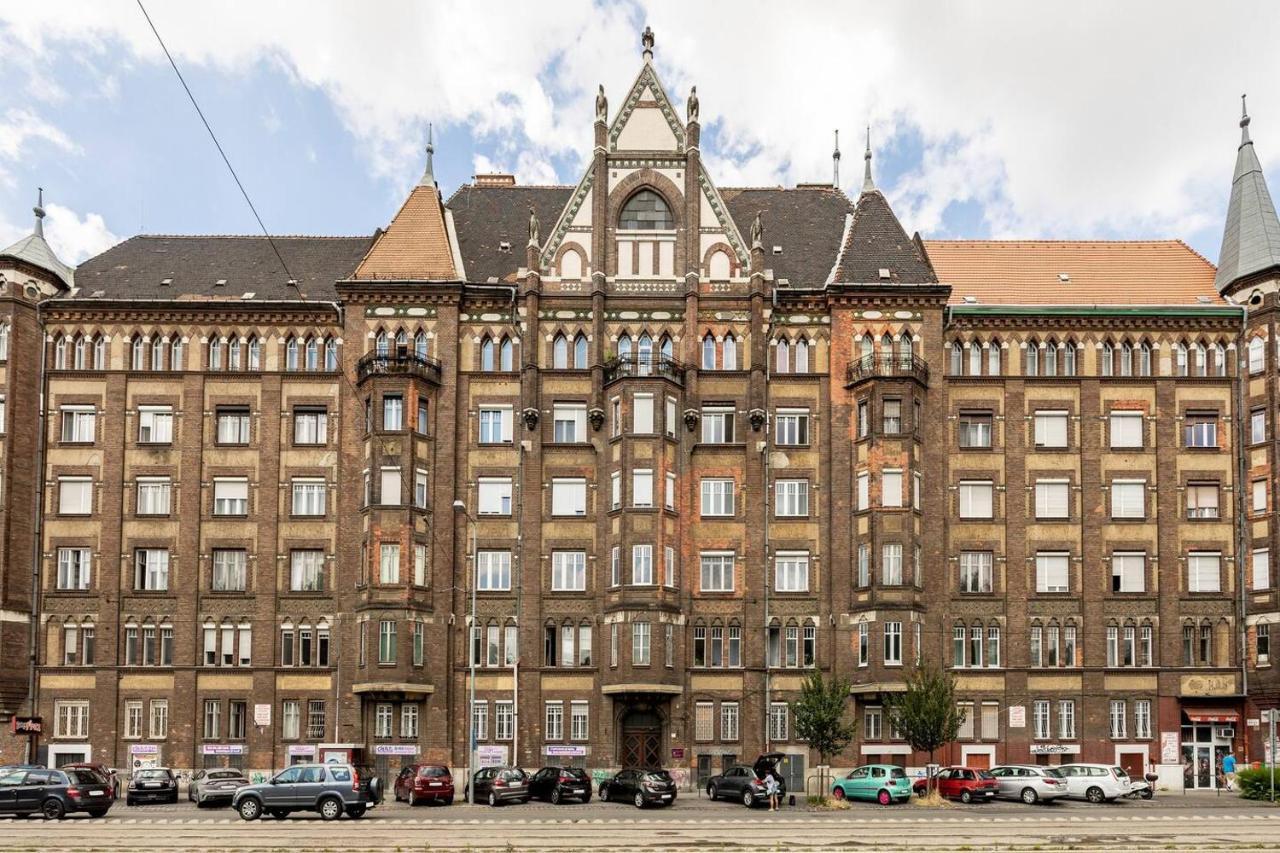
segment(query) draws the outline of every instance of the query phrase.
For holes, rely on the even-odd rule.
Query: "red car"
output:
[[[441,765],[415,765],[403,767],[394,785],[394,793],[396,801],[405,800],[412,806],[422,802],[440,802],[446,805],[451,805],[454,798],[454,786],[449,768]]]
[[[934,779],[934,786],[944,798],[959,799],[966,804],[976,800],[989,801],[994,799],[998,791],[998,781],[986,770],[964,767],[947,767],[941,769]],[[919,779],[913,786],[915,793],[922,796],[928,791],[929,779]]]

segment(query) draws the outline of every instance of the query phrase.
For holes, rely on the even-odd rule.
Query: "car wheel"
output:
[[[554,788],[551,793],[550,802],[555,805],[559,805],[562,800],[562,796],[560,791],[558,788]]]
[[[1102,789],[1096,786],[1093,786],[1088,789],[1086,793],[1086,799],[1091,803],[1097,804],[1103,802],[1105,798]]]
[[[972,796],[970,791],[966,790],[962,790],[960,797],[962,803],[969,804],[972,800]]]
[[[583,796],[582,801],[584,805],[589,803],[591,800],[591,796],[589,792]]]
[[[709,799],[714,800],[718,799],[718,788],[713,784],[707,786],[707,795]]]
[[[607,785],[602,785],[600,788],[600,798],[602,802],[609,802],[609,791]]]
[[[491,791],[488,796],[488,806],[495,807],[499,805],[499,802],[497,798],[495,793]]]
[[[878,792],[877,801],[882,805],[889,805],[891,802],[891,796],[888,791],[883,789]]]
[[[51,798],[44,801],[41,807],[41,814],[47,820],[57,820],[62,818],[65,813],[65,809],[61,801]]]
[[[354,806],[351,806],[347,808],[346,812],[349,817],[353,819],[360,819],[365,815],[367,806],[362,805],[358,805]]]
[[[262,813],[262,804],[256,799],[251,797],[242,800],[237,809],[240,816],[243,820],[250,821],[258,819]]]
[[[634,798],[634,805],[638,808],[644,808],[645,802],[643,795],[637,791]]]
[[[447,797],[442,800],[444,806],[451,806],[454,799],[452,795]]]
[[[323,800],[319,806],[319,811],[322,818],[327,821],[337,820],[343,812],[343,806],[341,800],[335,797],[330,797]]]
[[[1140,793],[1141,798],[1145,800],[1150,800],[1153,798],[1154,792],[1151,788],[1147,788]]]
[[[754,807],[755,803],[755,796],[751,790],[744,790],[742,797],[742,802],[745,807],[750,808]]]
[[[1039,799],[1037,792],[1033,788],[1027,787],[1022,790],[1020,799],[1025,803],[1029,805],[1034,805]]]
[[[833,789],[832,794],[833,798],[837,800],[842,800],[846,799],[846,794],[845,790],[841,787],[837,787]]]

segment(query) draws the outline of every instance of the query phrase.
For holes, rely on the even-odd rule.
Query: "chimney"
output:
[[[515,176],[511,174],[502,173],[474,174],[473,179],[477,187],[493,187],[516,186]]]

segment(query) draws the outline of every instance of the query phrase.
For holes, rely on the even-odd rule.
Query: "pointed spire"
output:
[[[642,56],[645,63],[649,63],[653,60],[654,35],[650,27],[647,25],[642,34],[642,43],[643,47]]]
[[[420,186],[431,186],[435,185],[435,180],[433,172],[433,156],[434,152],[433,137],[433,125],[429,122],[428,129],[428,138],[426,146],[426,165],[424,174],[419,183]]]
[[[864,182],[862,188],[862,193],[872,192],[876,191],[876,187],[872,178],[871,166],[872,156],[870,141],[870,129],[868,124],[866,134],[866,149],[864,157],[865,161],[864,176]]]
[[[1280,222],[1252,141],[1248,133],[1250,119],[1242,96],[1242,116],[1240,120],[1242,139],[1238,151],[1215,283],[1219,292],[1228,292],[1239,282],[1259,274],[1280,270]]]
[[[46,216],[46,212],[43,205],[43,189],[38,187],[38,198],[37,205],[32,209],[35,216],[34,234],[43,238],[44,234],[43,227],[43,220]]]
[[[837,128],[834,133],[835,140],[833,152],[833,188],[838,189],[840,185],[839,180],[839,170],[841,154],[839,149],[838,140],[839,132]]]

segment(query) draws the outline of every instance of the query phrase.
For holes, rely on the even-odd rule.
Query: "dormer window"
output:
[[[623,207],[619,222],[619,228],[625,230],[674,230],[674,220],[666,201],[657,193],[652,190],[644,189],[634,194]]]

